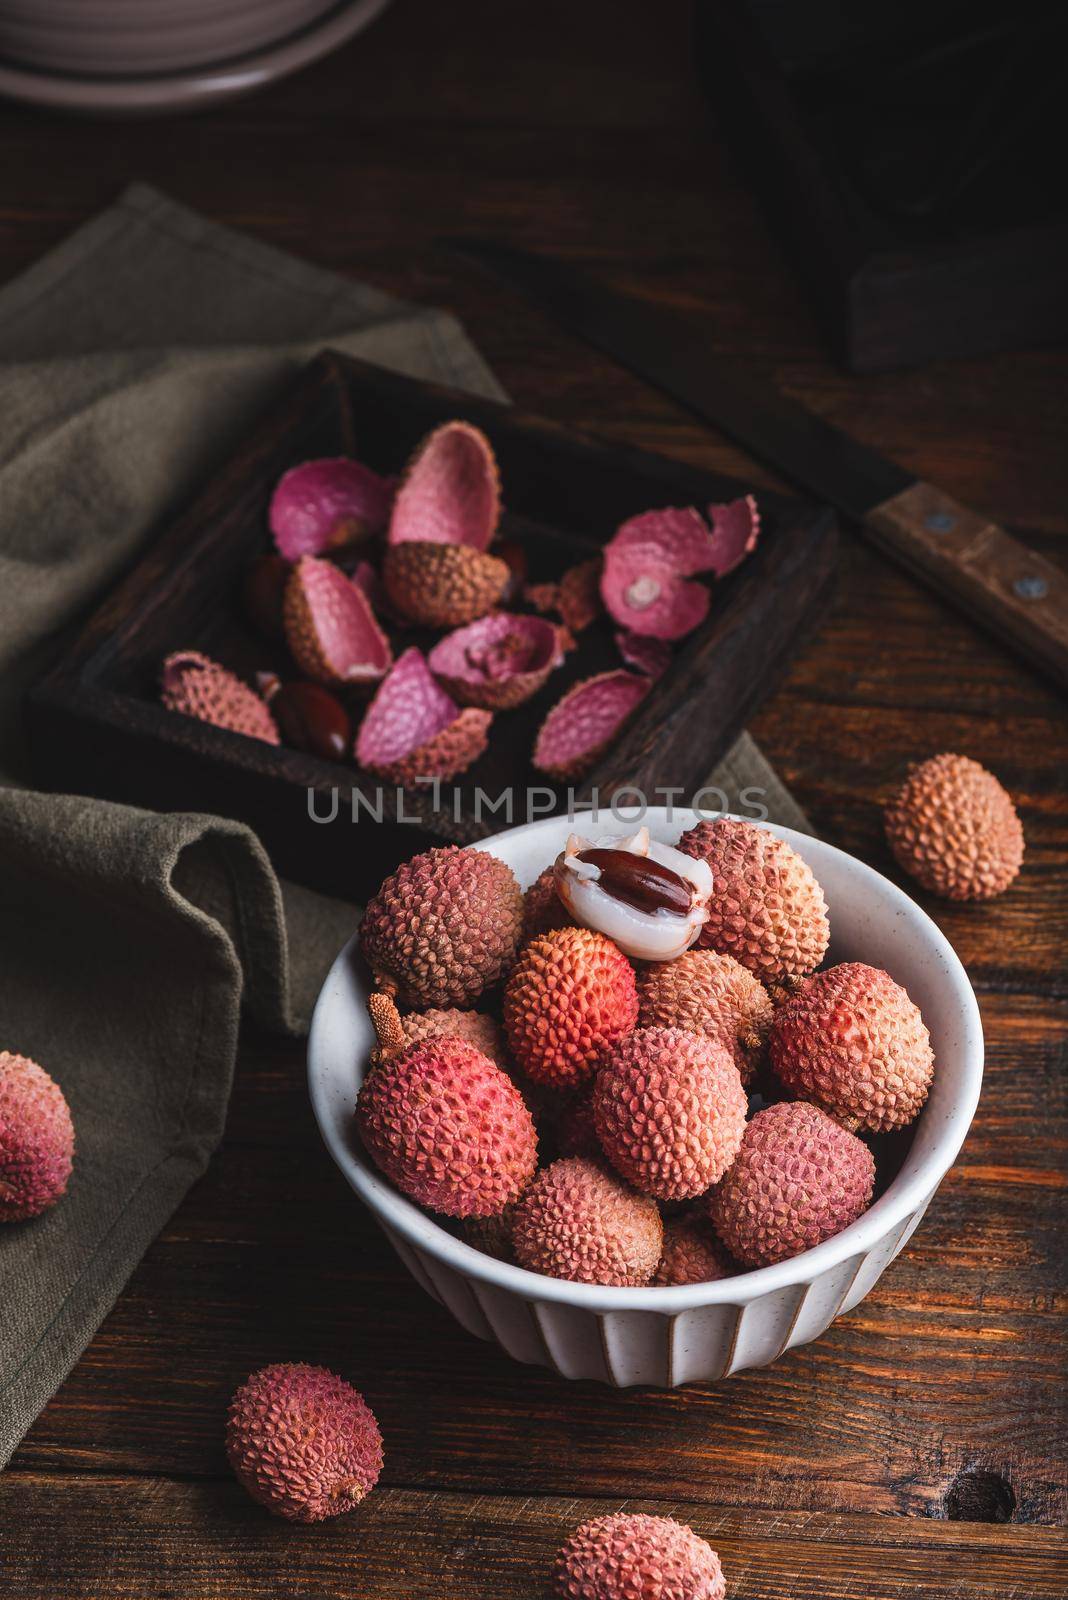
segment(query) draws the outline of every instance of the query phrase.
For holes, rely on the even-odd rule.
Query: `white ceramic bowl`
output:
[[[465,1244],[395,1190],[366,1159],[354,1134],[353,1104],[374,1037],[366,1012],[366,980],[353,938],[333,966],[315,1009],[309,1044],[309,1082],[314,1111],[327,1146],[352,1187],[373,1213],[414,1278],[473,1334],[496,1341],[517,1360],[545,1365],[570,1378],[662,1387],[717,1379],[773,1361],[787,1349],[811,1341],[865,1296],[911,1235],[965,1138],[977,1104],[982,1079],[983,1041],[978,1007],[963,966],[938,928],[898,887],[836,848],[786,828],[766,825],[809,862],[828,898],[832,935],[830,961],[857,959],[888,970],[920,1006],[935,1048],[934,1084],[900,1173],[868,1212],[841,1234],[792,1260],[709,1284],[663,1289],[619,1289],[552,1280],[494,1259]],[[511,866],[525,887],[563,847],[572,826],[565,818],[552,818],[506,831],[474,847],[489,849]],[[642,818],[656,837],[672,842],[698,819],[692,812],[652,808]],[[635,820],[622,817],[600,822],[602,832]]]

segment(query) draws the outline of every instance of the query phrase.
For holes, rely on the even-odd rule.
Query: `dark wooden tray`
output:
[[[174,648],[199,647],[248,677],[259,668],[284,668],[284,659],[244,626],[235,598],[248,558],[269,546],[265,513],[272,487],[285,469],[310,457],[350,452],[382,472],[397,472],[420,437],[444,419],[464,416],[485,430],[498,456],[507,504],[501,533],[524,544],[533,580],[551,579],[605,541],[625,517],[656,505],[705,503],[739,494],[738,484],[655,455],[594,442],[514,409],[327,352],[319,356],[198,498],[157,540],[86,625],[75,644],[28,697],[27,718],[35,774],[43,785],[170,810],[207,811],[243,820],[256,829],[281,873],[336,894],[359,896],[373,888],[392,865],[433,840],[467,842],[524,819],[527,787],[541,787],[542,815],[567,803],[567,794],[529,766],[535,732],[547,709],[573,680],[619,664],[607,619],[589,628],[545,689],[525,706],[496,718],[488,750],[458,784],[443,787],[438,807],[429,791],[396,792],[351,768],[253,740],[165,711],[156,696],[160,663]],[[635,719],[579,792],[599,791],[603,801],[624,782],[648,791],[671,784],[689,796],[741,728],[829,594],[837,532],[830,512],[762,494],[763,535],[755,554],[715,589],[710,617],[683,645]],[[475,811],[478,789],[493,800],[509,788],[517,795],[514,811]],[[311,820],[309,797],[319,815],[329,815],[335,790],[339,809],[332,823]]]

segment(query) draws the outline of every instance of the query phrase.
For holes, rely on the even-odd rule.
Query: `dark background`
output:
[[[978,990],[988,1034],[989,1074],[976,1126],[916,1237],[866,1301],[816,1343],[715,1388],[655,1395],[568,1384],[473,1341],[411,1283],[329,1163],[310,1122],[299,1047],[246,1039],[225,1148],[146,1258],[72,1377],[32,1430],[0,1483],[0,1589],[21,1596],[310,1596],[507,1598],[537,1595],[552,1550],[580,1515],[646,1501],[688,1519],[722,1551],[732,1600],[1064,1597],[1063,1356],[1057,1229],[1062,1226],[1068,738],[1061,701],[1045,682],[845,530],[837,604],[751,726],[823,836],[889,871],[877,805],[911,760],[951,748],[990,764],[1018,800],[1029,847],[1021,880],[988,908],[928,906],[959,951]],[[83,123],[0,105],[0,279],[14,275],[136,177],[294,252],[412,298],[455,307],[514,399],[560,420],[764,484],[774,481],[739,452],[435,245],[441,234],[481,232],[561,255],[703,321],[718,347],[1056,559],[1068,534],[1067,353],[1040,348],[857,378],[833,363],[804,291],[695,80],[688,5],[599,0],[512,8],[484,0],[400,0],[366,36],[291,82],[206,116],[136,124]],[[221,1447],[226,1398],[253,1365],[292,1357],[331,1364],[367,1391],[387,1438],[384,1486],[355,1516],[312,1530],[270,1522],[230,1480]]]

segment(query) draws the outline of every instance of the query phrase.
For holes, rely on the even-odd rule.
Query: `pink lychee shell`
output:
[[[268,708],[256,693],[228,670],[198,651],[185,650],[173,653],[165,659],[161,679],[161,701],[167,709],[225,729],[275,745],[280,743],[278,730]]]

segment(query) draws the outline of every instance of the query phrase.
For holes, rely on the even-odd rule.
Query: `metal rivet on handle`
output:
[[[938,511],[930,514],[925,520],[925,526],[928,531],[938,534],[946,533],[952,530],[956,524],[956,518],[947,511]]]
[[[1040,575],[1032,574],[1018,578],[1013,584],[1014,592],[1023,600],[1039,600],[1046,597],[1048,590],[1048,581]]]

